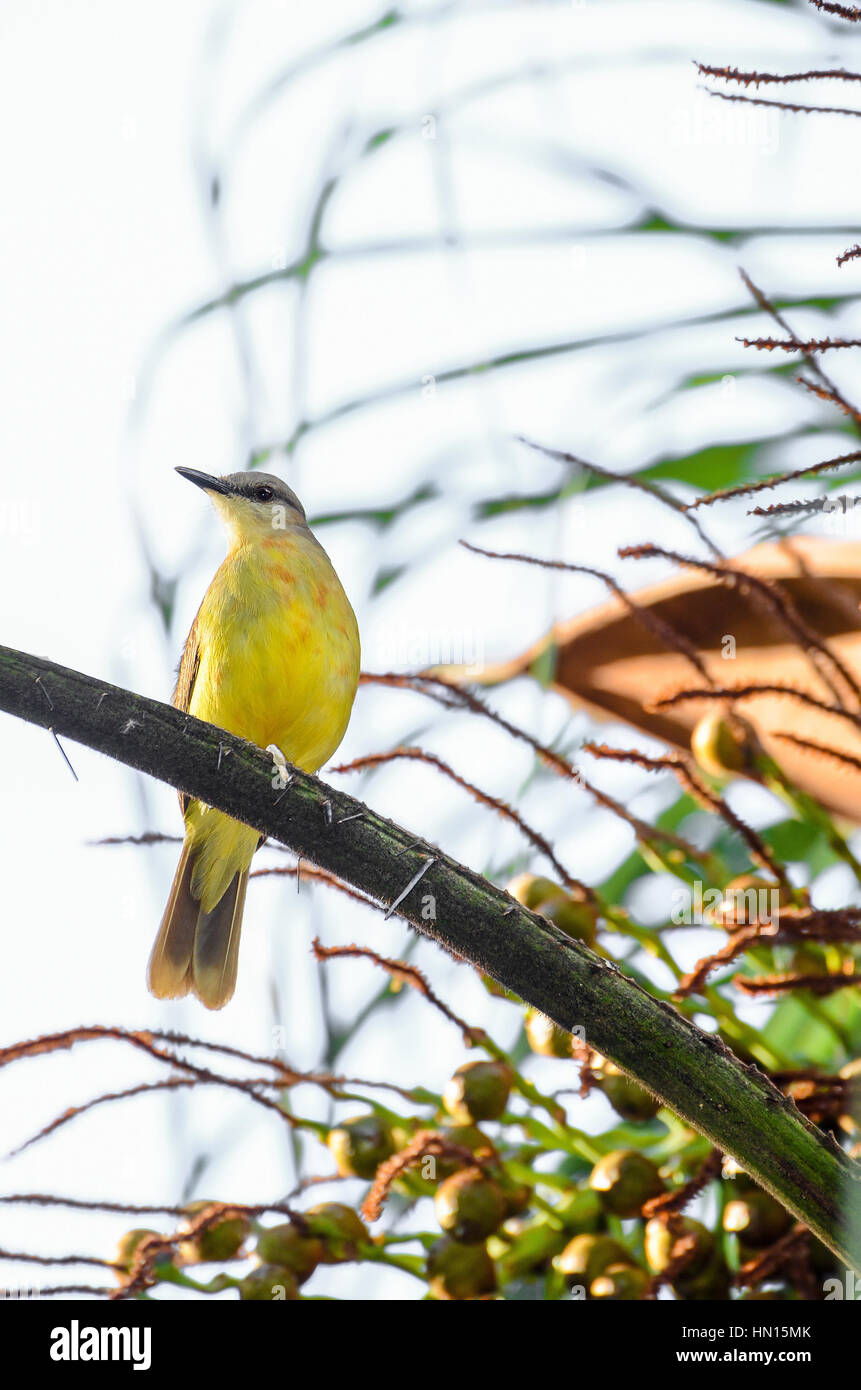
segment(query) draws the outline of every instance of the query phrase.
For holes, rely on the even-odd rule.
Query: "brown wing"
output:
[[[189,707],[200,664],[200,649],[198,637],[198,621],[200,614],[199,609],[187,637],[178,669],[176,683],[172,697],[172,703],[177,709],[187,712]],[[183,814],[185,814],[189,798],[183,793],[178,793]]]

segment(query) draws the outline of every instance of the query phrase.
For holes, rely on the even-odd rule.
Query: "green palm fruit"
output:
[[[594,945],[597,923],[597,912],[593,903],[547,878],[523,873],[509,883],[507,891],[524,906],[545,916],[569,936],[588,945]]]
[[[522,872],[507,885],[507,892],[529,910],[539,911],[543,902],[559,897],[564,891],[558,884],[549,878]]]
[[[372,1113],[349,1119],[330,1131],[327,1138],[327,1145],[334,1158],[338,1173],[345,1177],[355,1176],[367,1180],[373,1179],[380,1164],[390,1157],[395,1150],[391,1129],[380,1116]]]
[[[125,1233],[120,1239],[114,1261],[120,1273],[128,1273],[132,1267],[139,1247],[144,1240],[151,1236],[157,1236],[161,1238],[162,1233],[148,1228],[135,1228]],[[165,1251],[156,1257],[155,1264],[172,1264],[172,1256],[170,1251]]]
[[[593,1168],[588,1184],[598,1195],[606,1212],[624,1219],[637,1216],[645,1202],[660,1194],[664,1189],[656,1164],[649,1158],[637,1150],[615,1150],[603,1156]]]
[[[179,1246],[182,1258],[188,1262],[219,1262],[233,1258],[239,1252],[251,1229],[250,1219],[242,1213],[227,1216],[197,1233]],[[194,1220],[217,1205],[211,1200],[199,1200],[186,1205],[183,1209],[188,1219],[183,1225],[187,1230]]]
[[[493,1060],[468,1063],[459,1068],[447,1083],[443,1093],[443,1102],[450,1115],[459,1125],[469,1125],[474,1122],[498,1119],[505,1111],[511,1089],[513,1078],[511,1070],[505,1063]]]
[[[568,1287],[582,1285],[588,1288],[609,1266],[632,1262],[630,1254],[622,1244],[608,1235],[584,1233],[574,1237],[553,1261],[554,1268],[563,1276]]]
[[[751,726],[737,715],[730,719],[717,708],[702,716],[691,734],[691,749],[699,766],[714,778],[725,779],[736,773],[747,771],[753,767],[759,746],[755,733]]]
[[[296,1301],[299,1297],[298,1288],[294,1274],[289,1268],[264,1263],[248,1273],[238,1285],[239,1298],[243,1301]]]
[[[355,1260],[359,1246],[370,1241],[370,1233],[364,1223],[352,1207],[334,1202],[327,1202],[315,1206],[302,1213],[308,1229],[308,1235],[320,1239],[324,1251],[322,1263],[337,1263]]]
[[[605,1271],[591,1282],[589,1293],[592,1299],[612,1301],[629,1301],[641,1299],[650,1278],[643,1269],[638,1266],[629,1264],[614,1264],[607,1267]]]
[[[555,1212],[563,1221],[570,1240],[571,1234],[597,1232],[604,1222],[604,1210],[598,1195],[589,1188],[574,1188],[554,1205]]]
[[[439,1130],[440,1137],[462,1148],[470,1150],[473,1154],[491,1156],[495,1150],[491,1140],[476,1126],[471,1124],[455,1125],[443,1125]],[[443,1179],[464,1168],[464,1160],[444,1155],[435,1158],[437,1176]]]
[[[721,1252],[716,1246],[711,1257],[701,1269],[694,1273],[684,1270],[672,1281],[672,1288],[679,1298],[685,1301],[725,1301],[729,1298],[730,1275]]]
[[[734,1198],[725,1205],[723,1213],[723,1227],[725,1231],[736,1234],[745,1246],[757,1249],[770,1246],[786,1232],[792,1223],[792,1218],[785,1208],[766,1192],[760,1189],[754,1189],[743,1196]]]
[[[537,1054],[562,1059],[571,1057],[571,1035],[530,1005],[525,1012],[524,1022],[527,1039],[531,1050]]]
[[[567,1239],[566,1233],[558,1231],[544,1222],[530,1223],[515,1222],[505,1224],[504,1232],[511,1237],[509,1246],[500,1254],[498,1265],[504,1282],[545,1270],[553,1257],[560,1253]]]
[[[708,1263],[715,1249],[715,1239],[713,1233],[699,1221],[685,1217],[676,1217],[670,1225],[659,1218],[653,1218],[646,1223],[644,1234],[644,1253],[650,1269],[655,1273],[663,1273],[674,1258],[674,1249],[681,1237],[693,1237],[695,1242],[690,1261],[685,1267],[685,1273],[696,1273]]]
[[[461,1170],[445,1180],[438,1188],[434,1200],[435,1214],[441,1228],[455,1240],[465,1244],[473,1244],[483,1241],[499,1227],[506,1214],[506,1202],[502,1191],[498,1184],[484,1175],[479,1168]]]
[[[614,1109],[622,1118],[630,1122],[642,1122],[654,1118],[661,1106],[661,1102],[653,1096],[611,1061],[594,1053],[590,1061],[590,1068],[595,1075],[599,1089],[603,1092]]]
[[[428,1254],[427,1271],[430,1282],[430,1291],[436,1298],[450,1300],[475,1298],[493,1293],[496,1288],[496,1273],[494,1264],[483,1244],[464,1245],[446,1235],[433,1244]]]
[[[304,1283],[324,1259],[325,1253],[323,1243],[318,1237],[303,1234],[299,1226],[289,1221],[260,1230],[257,1237],[256,1252],[262,1264],[276,1266],[290,1270],[298,1284]]]

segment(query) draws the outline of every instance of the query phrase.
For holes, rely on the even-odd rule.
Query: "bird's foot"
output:
[[[281,749],[276,744],[269,744],[265,750],[272,756],[274,768],[272,779],[272,785],[274,789],[283,790],[288,786],[291,779],[291,774],[288,768],[287,761]]]

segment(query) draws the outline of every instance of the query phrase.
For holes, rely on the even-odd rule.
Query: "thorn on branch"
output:
[[[402,891],[386,910],[384,916],[385,921],[390,919],[397,909],[432,866],[439,861],[436,857],[430,857],[413,876]]]
[[[36,676],[34,679],[34,683],[38,686],[41,692],[44,696],[50,709],[53,710],[54,706],[53,702],[44,684],[41,676]]]
[[[55,730],[51,727],[49,731],[67,766],[73,777],[76,783],[80,780]]]

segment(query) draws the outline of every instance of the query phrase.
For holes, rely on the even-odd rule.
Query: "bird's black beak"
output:
[[[175,471],[182,476],[204,490],[228,496],[230,488],[219,478],[194,469],[182,467],[176,467]]]

